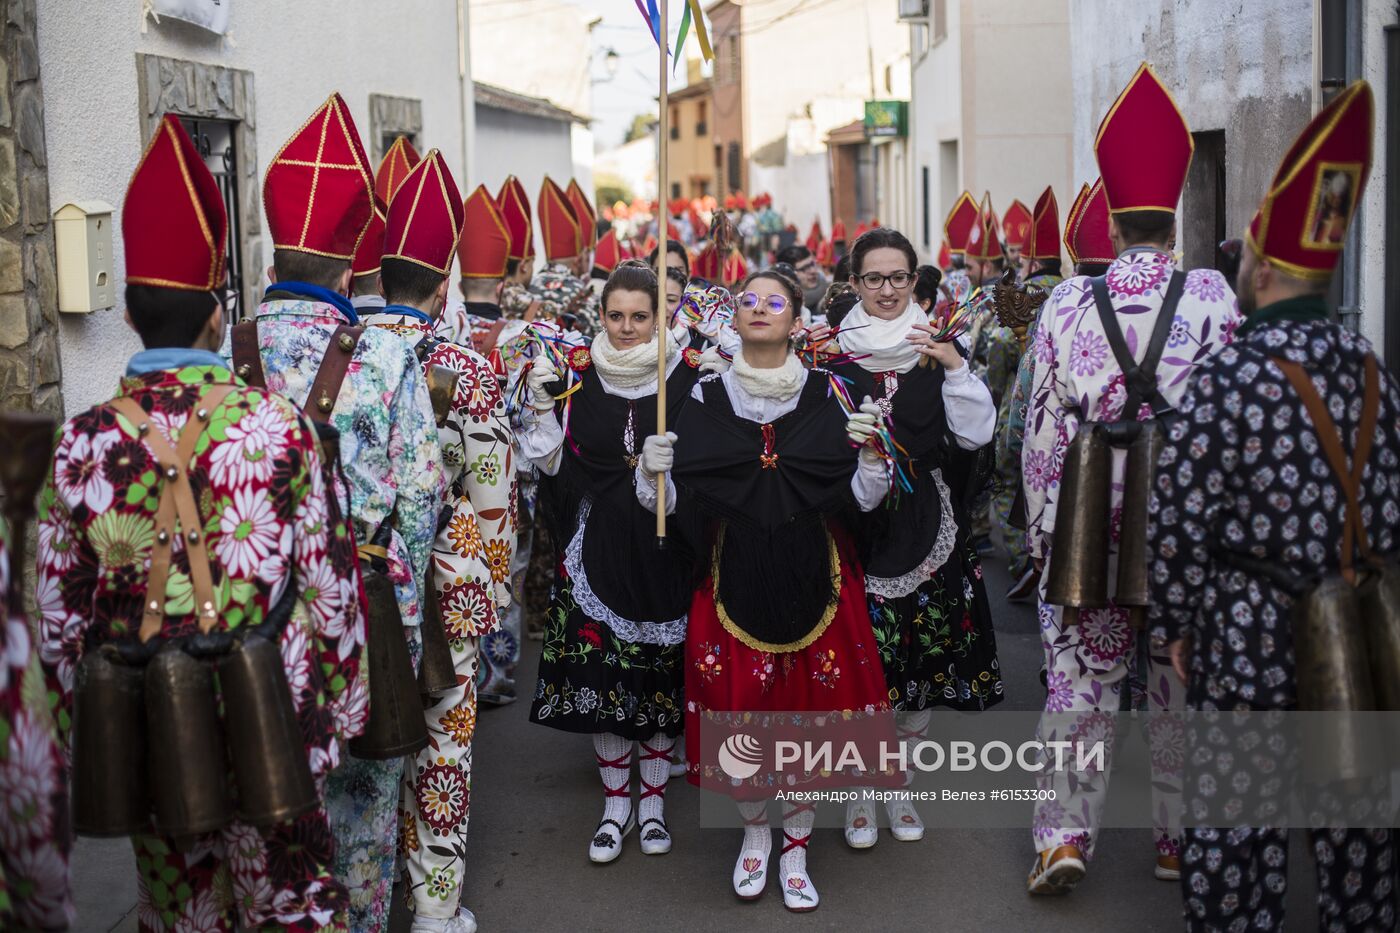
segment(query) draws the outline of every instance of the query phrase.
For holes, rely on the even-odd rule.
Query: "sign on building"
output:
[[[169,17],[188,22],[220,35],[227,33],[231,0],[148,0],[152,12],[158,17]]]
[[[876,100],[865,102],[864,125],[866,138],[885,137],[903,137],[907,135],[907,102],[899,100]]]

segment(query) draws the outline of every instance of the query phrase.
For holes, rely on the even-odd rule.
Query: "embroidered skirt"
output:
[[[628,641],[618,636],[607,623],[586,616],[574,596],[574,584],[560,562],[545,619],[538,681],[530,713],[530,721],[566,731],[591,734],[610,733],[634,740],[646,740],[659,733],[673,738],[681,732],[683,721],[683,642],[667,645]]]
[[[742,799],[770,798],[775,788],[761,783],[765,776],[738,783],[704,760],[701,748],[701,716],[707,712],[759,714],[767,712],[858,713],[876,714],[874,728],[886,730],[891,746],[896,738],[885,695],[884,677],[865,605],[862,573],[845,540],[839,543],[840,588],[834,613],[809,644],[779,653],[761,645],[726,618],[715,600],[713,579],[707,579],[696,591],[688,622],[685,671],[686,719],[685,735],[689,782]],[[799,781],[802,790],[884,782],[838,775],[806,775]]]
[[[959,531],[955,553],[928,580],[907,596],[887,598],[872,594],[867,597],[869,617],[874,632],[888,690],[887,701],[898,712],[913,712],[940,705],[963,711],[982,710],[1004,699],[992,621],[978,556],[967,535]]]

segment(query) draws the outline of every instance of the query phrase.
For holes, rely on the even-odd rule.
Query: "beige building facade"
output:
[[[912,67],[906,213],[886,221],[901,224],[926,260],[936,258],[943,236],[943,220],[962,190],[970,190],[979,198],[988,190],[999,216],[1014,198],[1032,206],[1047,185],[1053,186],[1063,217],[1083,180],[1074,171],[1075,116],[1070,63],[1070,0],[927,0],[920,15],[904,21],[909,24]]]

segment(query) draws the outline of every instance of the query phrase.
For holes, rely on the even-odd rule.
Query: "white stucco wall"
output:
[[[1360,305],[1361,310],[1360,327],[1362,333],[1375,344],[1379,352],[1385,352],[1384,337],[1387,323],[1384,319],[1385,277],[1384,251],[1385,247],[1385,208],[1387,197],[1396,197],[1390,190],[1385,172],[1385,144],[1388,120],[1398,118],[1394,110],[1400,103],[1386,98],[1385,41],[1384,27],[1400,22],[1400,10],[1392,0],[1367,0],[1363,14],[1362,72],[1376,95],[1374,163],[1363,201],[1359,218],[1362,248]],[[1400,327],[1400,322],[1391,322],[1389,326]]]
[[[1071,94],[1067,44],[1069,0],[964,0],[961,19],[963,136],[961,152],[963,185],[978,197],[988,190],[999,216],[1015,198],[1032,207],[1046,186],[1053,185],[1059,202],[1067,208],[1077,188],[1071,176]]]
[[[475,109],[476,131],[474,158],[477,177],[474,182],[484,184],[491,193],[496,193],[508,175],[515,174],[521,181],[531,201],[532,215],[536,210],[543,177],[547,174],[564,188],[573,174],[574,165],[570,123],[507,111],[478,104]],[[538,222],[534,227],[537,256],[543,256],[542,239]]]
[[[941,182],[940,143],[946,141],[962,142],[961,51],[961,3],[952,2],[947,5],[947,37],[931,44],[922,34],[930,31],[924,26],[911,27],[912,87],[910,108],[913,198],[922,198],[922,168],[929,168],[930,231],[928,241],[924,241],[921,222],[915,229],[905,231],[926,256],[935,258],[941,242],[943,221],[962,188],[960,184],[945,187]]]
[[[873,50],[874,97],[899,97],[907,67],[908,30],[894,18],[893,4],[885,0],[835,0],[811,5],[810,11],[796,8],[790,0],[746,0],[742,5],[743,116],[745,145],[750,153],[785,135],[789,117],[802,115],[811,101],[845,99],[859,108],[872,94],[871,58],[866,52],[868,43]],[[885,88],[886,67],[893,67],[894,88]]]
[[[369,133],[368,95],[374,92],[422,100],[422,147],[440,147],[453,173],[461,173],[461,135],[456,7],[453,0],[419,0],[411,16],[388,12],[380,0],[239,0],[231,6],[231,43],[179,22],[165,20],[142,33],[137,3],[90,3],[79,0],[42,0],[38,5],[38,32],[44,90],[51,204],[56,208],[71,200],[98,199],[120,209],[129,177],[142,153],[135,53],[153,54],[249,70],[255,75],[257,155],[260,176],[283,143],[332,90],[341,91],[362,133]],[[140,345],[123,323],[120,307],[87,315],[62,315],[61,338],[65,406],[70,413],[111,397],[127,356]],[[124,252],[118,236],[114,245],[117,295],[123,294]],[[265,241],[264,260],[272,258]]]
[[[1226,216],[1229,231],[1243,231],[1292,139],[1310,117],[1313,76],[1313,0],[1260,0],[1248,3],[1217,0],[1145,0],[1127,4],[1110,0],[1072,0],[1071,44],[1073,75],[1075,179],[1091,180],[1099,174],[1092,151],[1094,137],[1104,114],[1142,61],[1147,59],[1172,91],[1191,131],[1224,130],[1226,135]]]

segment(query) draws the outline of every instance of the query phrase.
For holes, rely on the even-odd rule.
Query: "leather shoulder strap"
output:
[[[1379,379],[1378,366],[1373,355],[1368,354],[1365,361],[1365,384],[1362,413],[1356,450],[1349,465],[1342,435],[1306,371],[1300,364],[1283,358],[1273,358],[1300,398],[1317,434],[1324,453],[1343,491],[1346,502],[1346,515],[1342,544],[1342,573],[1349,582],[1354,582],[1353,548],[1359,549],[1362,559],[1373,562],[1368,535],[1361,518],[1359,499],[1361,481],[1372,444],[1379,404]]]
[[[1090,279],[1095,304],[1104,332],[1128,387],[1128,397],[1121,416],[1121,420],[1136,420],[1138,407],[1145,401],[1150,404],[1155,414],[1161,415],[1172,409],[1158,389],[1156,374],[1184,289],[1185,275],[1178,270],[1174,270],[1170,279],[1142,361],[1138,363],[1128,348],[1107,289],[1106,277],[1101,276]]]
[[[332,335],[310,390],[303,405],[303,410],[313,422],[328,423],[359,340],[364,331],[363,327],[340,325]]]
[[[172,563],[175,537],[181,536],[188,556],[190,576],[199,628],[205,634],[213,629],[217,621],[211,564],[195,497],[187,472],[198,441],[207,429],[212,411],[233,391],[234,386],[220,385],[207,390],[181,431],[176,448],[150,425],[149,416],[133,398],[123,397],[112,401],[112,407],[135,426],[141,439],[152,449],[164,479],[156,515],[156,534],[150,557],[151,565],[139,636],[143,643],[160,634],[165,617],[167,586]]]
[[[232,358],[235,374],[248,385],[262,388],[266,388],[266,379],[258,345],[257,326],[255,320],[248,320],[232,326],[231,332]]]
[[[506,319],[502,318],[493,322],[491,326],[482,334],[472,333],[471,338],[477,352],[484,356],[488,356],[496,347],[500,335],[507,323]]]

